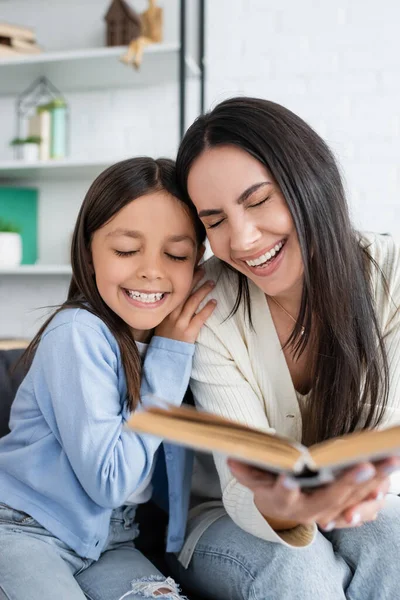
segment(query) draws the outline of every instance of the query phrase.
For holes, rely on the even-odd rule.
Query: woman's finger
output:
[[[268,488],[275,484],[276,480],[276,475],[267,471],[254,467],[232,459],[228,459],[228,466],[232,473],[239,483],[251,489],[256,486],[266,485]]]
[[[380,501],[372,500],[364,502],[352,507],[339,516],[335,521],[325,522],[318,522],[321,529],[325,531],[330,531],[334,529],[358,527],[368,522],[375,521],[380,511],[384,506],[386,500],[382,499]]]

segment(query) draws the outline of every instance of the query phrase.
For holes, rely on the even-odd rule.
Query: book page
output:
[[[389,429],[381,430],[363,431],[350,434],[312,446],[309,450],[311,456],[312,462],[310,466],[318,468],[329,467],[345,466],[365,461],[374,461],[395,455],[400,455],[400,425]]]
[[[288,471],[300,472],[304,465],[304,453],[308,451],[302,448],[300,444],[259,430],[253,429],[211,414],[199,412],[189,407],[173,408],[167,410],[158,408],[151,408],[145,411],[136,411],[129,420],[127,425],[134,430],[152,434],[172,442],[178,443],[195,449],[212,452],[218,452],[245,462],[276,472]]]

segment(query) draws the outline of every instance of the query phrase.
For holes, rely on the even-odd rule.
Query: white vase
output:
[[[19,233],[5,232],[0,232],[0,267],[9,268],[15,267],[21,264],[22,258],[22,239]]]
[[[26,143],[24,144],[23,145],[23,160],[27,162],[34,162],[38,160],[39,158],[39,145],[35,143]]]

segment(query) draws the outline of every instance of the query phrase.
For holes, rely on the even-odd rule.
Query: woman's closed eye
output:
[[[221,223],[223,223],[225,219],[220,219],[220,220],[214,223],[209,224],[205,223],[205,225],[206,229],[210,229],[218,227]]]
[[[255,203],[248,206],[248,208],[255,208],[264,204],[270,199],[270,196],[268,196],[260,201]]]

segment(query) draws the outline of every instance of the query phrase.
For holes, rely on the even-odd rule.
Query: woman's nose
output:
[[[253,248],[257,243],[261,236],[261,233],[254,223],[249,219],[242,219],[241,221],[231,226],[231,238],[230,240],[231,250],[237,253],[243,252],[247,252]]]

